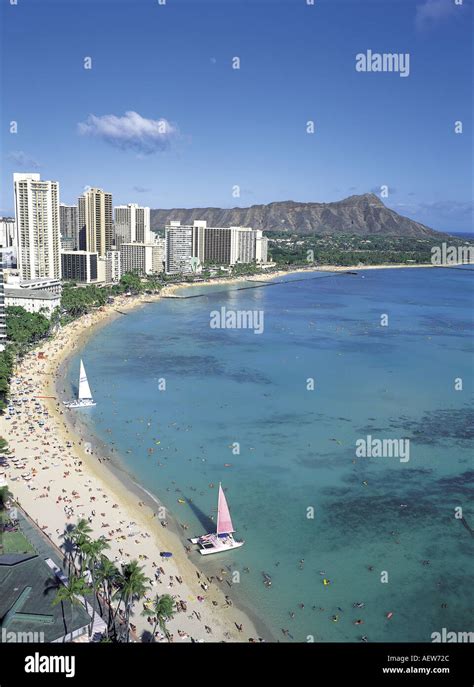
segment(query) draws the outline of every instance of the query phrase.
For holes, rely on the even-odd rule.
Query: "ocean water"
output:
[[[81,351],[98,406],[81,412],[90,432],[113,448],[116,461],[169,508],[191,537],[213,529],[219,480],[225,487],[238,536],[247,542],[240,550],[204,559],[193,553],[194,560],[208,572],[225,569],[228,578],[238,570],[241,579],[232,589],[271,629],[276,638],[286,640],[280,629],[288,629],[293,641],[359,641],[363,634],[371,641],[429,642],[434,631],[472,631],[473,606],[472,575],[473,535],[454,514],[460,506],[467,524],[474,529],[473,484],[473,335],[474,275],[471,269],[396,269],[359,271],[357,275],[331,274],[293,275],[280,284],[246,290],[194,287],[180,293],[204,295],[189,299],[162,300],[120,318],[96,333]],[[260,335],[246,329],[211,329],[210,312],[221,308],[264,311],[264,332]],[[409,461],[403,462],[397,457],[356,457],[356,441],[369,436],[380,439],[410,439]],[[79,355],[69,361],[67,377],[71,393],[77,381]],[[264,587],[262,572],[272,577],[272,587]],[[159,379],[166,379],[166,391],[159,391]],[[309,378],[314,379],[314,391],[306,387]],[[462,380],[462,390],[455,390],[455,380]],[[352,607],[357,601],[366,604],[361,610]],[[389,326],[380,325],[385,314]],[[332,582],[324,587],[323,576]]]

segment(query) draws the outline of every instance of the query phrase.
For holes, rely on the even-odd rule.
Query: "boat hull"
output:
[[[232,550],[239,548],[244,545],[245,541],[236,541],[231,535],[223,539],[214,535],[203,535],[202,537],[192,538],[190,542],[199,546],[200,547],[199,552],[202,555],[209,555]]]
[[[77,408],[88,407],[92,407],[96,406],[96,402],[92,401],[74,401],[72,402],[64,402],[64,405],[68,408],[72,409]]]

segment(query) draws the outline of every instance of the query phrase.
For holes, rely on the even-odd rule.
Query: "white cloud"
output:
[[[453,0],[426,0],[423,4],[417,6],[416,11],[415,24],[417,29],[423,30],[431,28],[448,17],[453,14],[456,10]]]
[[[148,119],[133,111],[128,111],[122,116],[110,115],[97,116],[90,114],[86,120],[78,124],[78,134],[100,138],[115,147],[124,150],[134,150],[139,153],[147,155],[167,149],[172,141],[179,133],[177,127],[163,118],[156,120]]]
[[[133,189],[134,190],[139,193],[147,193],[151,191],[151,189],[147,187],[142,187],[144,186],[136,185],[138,186],[134,186]]]
[[[36,160],[32,158],[23,151],[12,151],[7,154],[7,159],[14,164],[16,168],[23,170],[28,169],[32,170],[36,170],[40,168],[40,164]]]

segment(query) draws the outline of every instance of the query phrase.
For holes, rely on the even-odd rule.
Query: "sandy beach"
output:
[[[429,264],[400,264],[380,265],[358,266],[312,265],[286,270],[280,270],[267,273],[263,270],[260,274],[246,276],[214,278],[211,280],[199,282],[195,284],[183,282],[178,284],[171,284],[164,287],[160,294],[165,297],[171,297],[177,294],[181,289],[196,286],[221,285],[232,285],[247,282],[268,282],[277,279],[281,279],[289,275],[312,272],[342,272],[367,270],[390,269],[415,268],[431,268],[436,266]]]
[[[81,518],[88,518],[95,537],[106,536],[110,545],[107,555],[118,563],[138,559],[152,583],[148,598],[167,593],[184,602],[188,610],[177,613],[168,626],[174,641],[246,641],[263,637],[247,615],[225,599],[230,592],[226,579],[231,575],[223,568],[221,580],[206,578],[190,560],[179,537],[168,528],[162,526],[150,499],[147,504],[136,492],[128,489],[99,456],[87,450],[81,437],[74,434],[66,418],[70,412],[59,403],[56,390],[57,376],[61,363],[98,327],[119,316],[117,310],[124,312],[154,298],[140,296],[136,298],[117,298],[113,304],[81,318],[63,328],[56,336],[26,356],[16,370],[11,386],[11,397],[29,399],[20,405],[11,419],[7,420],[8,413],[0,418],[0,434],[6,438],[14,458],[22,459],[15,464],[11,461],[5,475],[14,497],[19,504],[57,546],[61,546],[64,529],[67,524],[74,524]],[[136,636],[151,628],[147,619],[141,616],[142,603],[136,605],[133,623],[137,629]],[[166,559],[160,558],[160,551],[171,551],[174,557]],[[160,567],[165,572],[156,574]],[[156,640],[166,641],[159,635]]]
[[[11,399],[23,399],[10,419],[8,413],[0,417],[0,435],[6,438],[16,463],[10,461],[5,476],[15,499],[57,546],[61,546],[63,533],[67,524],[75,524],[81,518],[88,518],[94,537],[104,536],[109,540],[110,548],[107,555],[118,563],[138,559],[152,583],[148,598],[167,593],[184,602],[187,610],[176,614],[169,626],[174,641],[245,641],[261,638],[269,642],[273,639],[263,625],[232,603],[230,572],[223,568],[216,578],[206,578],[190,559],[181,539],[170,527],[163,527],[157,514],[158,504],[126,485],[109,466],[106,458],[90,448],[72,423],[72,411],[62,405],[58,387],[64,362],[98,328],[132,309],[165,296],[170,297],[190,283],[165,286],[161,294],[132,297],[118,296],[114,302],[78,319],[60,330],[52,339],[44,342],[26,356],[17,367],[11,383]],[[277,279],[290,274],[284,270],[270,274],[200,282],[199,286]],[[133,623],[137,629],[136,636],[151,628],[147,620],[140,615],[144,607],[141,603],[136,605]],[[346,271],[359,268],[322,267],[294,269],[290,273],[314,271]],[[172,551],[173,558],[162,559],[159,551]]]

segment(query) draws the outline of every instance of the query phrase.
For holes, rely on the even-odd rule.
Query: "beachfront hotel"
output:
[[[4,307],[13,307],[18,306],[31,313],[40,313],[44,315],[49,319],[56,308],[60,307],[61,299],[60,293],[54,293],[50,291],[28,288],[13,288],[7,284],[2,285],[4,293]],[[1,320],[1,306],[2,294],[0,290],[0,322]]]
[[[136,204],[115,206],[114,211],[114,228],[116,244],[118,248],[122,243],[137,243],[148,244],[152,242],[152,238],[150,226],[150,208],[140,206]]]
[[[164,266],[164,239],[157,239],[157,243],[122,243],[120,249],[122,269],[124,273],[129,272],[137,272],[142,275],[153,274],[157,274],[163,272]]]
[[[165,227],[166,247],[166,273],[193,272],[192,259],[197,258],[201,264],[207,263],[221,265],[248,264],[254,262],[260,264],[267,263],[268,241],[260,230],[254,230],[249,227],[208,227],[206,221],[194,221],[193,225],[181,225],[179,221],[173,221]]]
[[[166,273],[170,274],[185,273],[192,272],[191,262],[193,255],[193,227],[187,226],[181,226],[179,221],[171,221],[170,225],[166,226],[165,231],[166,256],[165,260],[166,266]]]
[[[105,270],[106,268],[105,279],[106,283],[115,283],[119,281],[122,275],[121,254],[119,250],[111,250],[107,252],[105,260]]]
[[[63,251],[61,254],[62,269],[63,279],[83,283],[87,283],[96,282],[98,278],[98,253],[81,250],[77,251]]]
[[[15,213],[17,230],[18,252],[18,265],[22,279],[28,280],[40,277],[61,279],[60,236],[59,189],[59,182],[41,180],[40,175],[36,173],[13,173],[14,183]]]
[[[107,251],[112,249],[113,243],[112,198],[112,194],[97,188],[89,188],[83,195],[78,198],[78,217],[79,249],[91,253],[97,253],[101,257],[105,257]]]

